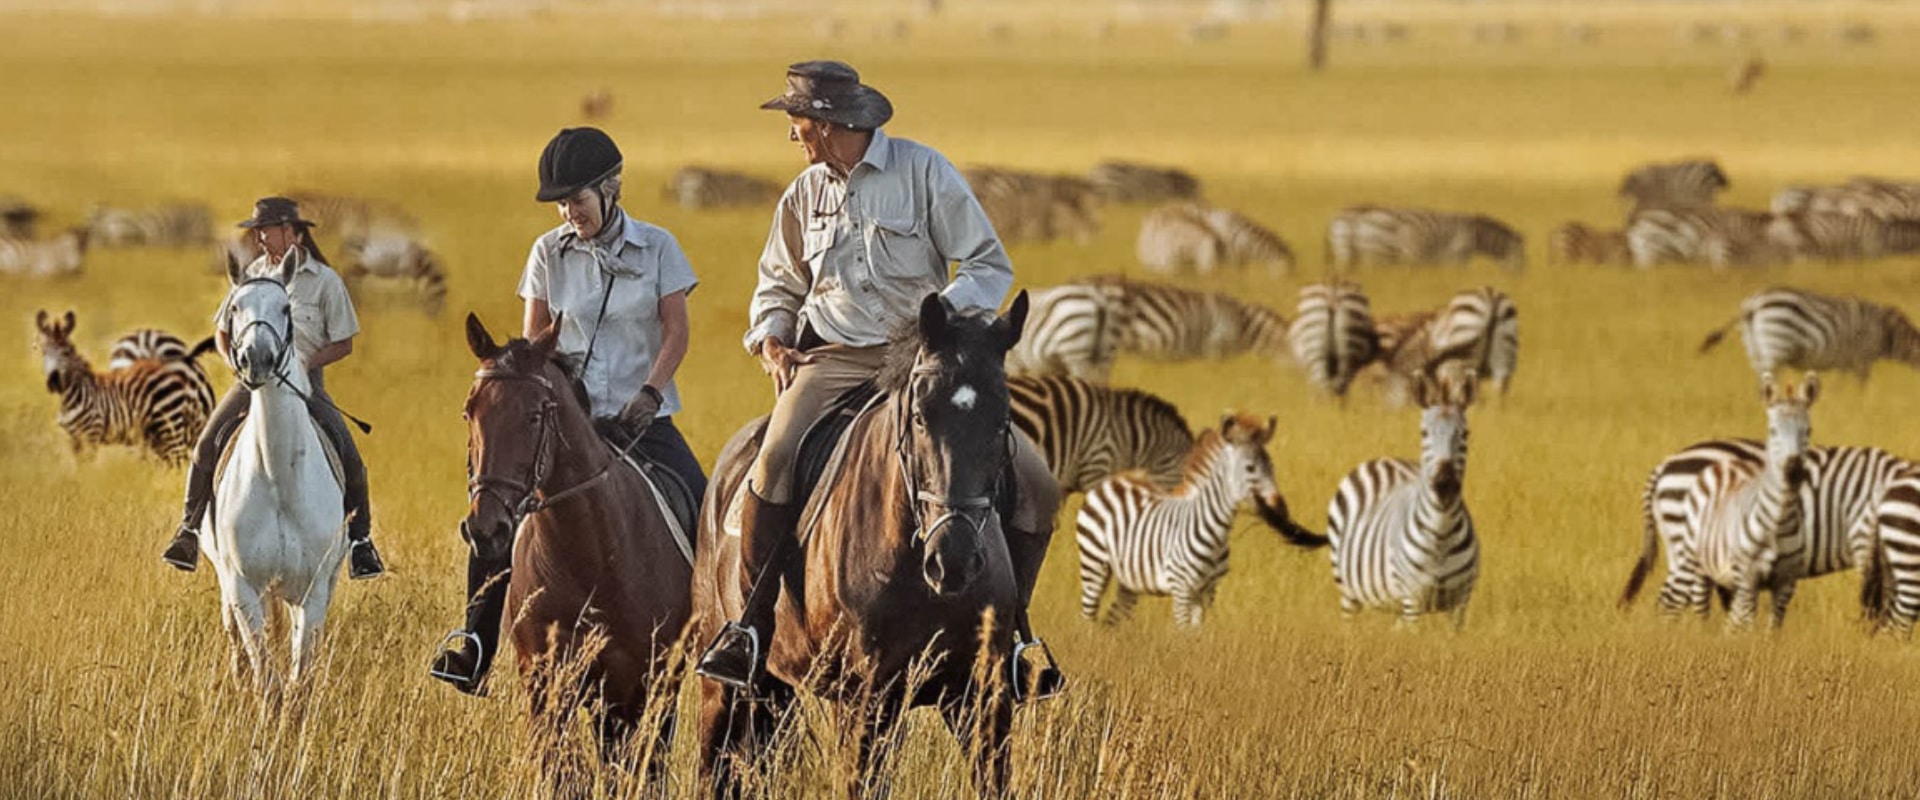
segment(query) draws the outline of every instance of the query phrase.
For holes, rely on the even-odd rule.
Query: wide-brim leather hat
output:
[[[238,223],[237,228],[257,228],[288,224],[306,227],[315,227],[317,223],[300,218],[297,202],[290,198],[276,196],[263,198],[256,201],[253,217]]]
[[[891,103],[882,93],[860,82],[858,72],[848,64],[837,61],[808,61],[791,65],[787,71],[787,92],[762,104],[760,109],[775,110],[859,129],[877,129],[889,121],[894,111]]]

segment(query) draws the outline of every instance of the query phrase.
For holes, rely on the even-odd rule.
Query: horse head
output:
[[[552,470],[557,451],[562,445],[562,413],[571,406],[576,417],[582,413],[563,385],[567,379],[553,359],[561,324],[558,319],[530,340],[516,338],[499,345],[476,316],[469,313],[466,325],[469,347],[480,363],[462,415],[469,427],[468,462],[470,505],[460,531],[479,559],[500,562],[510,558],[517,525],[534,506],[536,495]]]
[[[916,536],[921,548],[922,578],[935,593],[945,595],[962,592],[985,565],[984,541],[998,488],[1011,456],[1010,407],[1004,365],[1005,354],[1020,340],[1029,301],[1024,290],[1016,297],[1006,315],[997,317],[989,311],[955,311],[936,293],[925,297],[918,320],[918,343],[896,407],[906,418],[898,423],[898,455]]]
[[[250,277],[230,254],[228,258],[228,272],[231,288],[224,302],[225,316],[224,329],[229,341],[229,364],[239,381],[250,390],[257,390],[280,378],[291,378],[290,374],[303,371],[287,369],[287,360],[294,356],[292,304],[288,289],[296,265],[295,250],[290,248],[273,275]]]

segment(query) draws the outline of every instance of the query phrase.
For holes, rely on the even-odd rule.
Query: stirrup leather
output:
[[[463,639],[471,644],[475,657],[473,662],[476,672],[484,659],[484,645],[476,633],[462,629],[455,629],[445,636],[440,645],[440,652],[449,652],[448,643]],[[477,676],[455,674],[443,671],[436,666],[430,668],[430,676],[444,680],[469,684],[477,681]]]
[[[706,671],[704,656],[701,664],[696,665],[696,673],[702,676],[741,690],[747,690],[751,688],[753,673],[761,668],[761,647],[760,638],[756,629],[730,620],[708,646],[706,653],[710,656],[714,650],[729,633],[740,632],[747,636],[750,646],[750,656],[747,680],[743,682],[731,676],[721,676]]]

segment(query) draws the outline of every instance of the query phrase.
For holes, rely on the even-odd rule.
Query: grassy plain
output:
[[[180,476],[119,452],[75,464],[28,346],[34,310],[75,308],[92,354],[135,325],[200,332],[224,288],[200,252],[98,251],[75,281],[0,284],[0,312],[19,344],[0,394],[0,797],[521,797],[533,786],[518,691],[475,702],[427,679],[422,665],[461,607],[462,426],[457,413],[472,371],[457,320],[473,308],[498,330],[518,326],[513,288],[530,240],[556,220],[531,198],[538,149],[596,86],[615,90],[611,129],[626,152],[631,210],[676,232],[701,275],[681,424],[704,459],[771,400],[763,379],[736,347],[767,212],[690,213],[660,202],[652,191],[678,164],[701,161],[786,177],[800,167],[778,117],[755,110],[790,61],[823,55],[851,59],[900,109],[891,131],[936,145],[956,161],[1076,171],[1109,156],[1185,165],[1203,176],[1211,198],[1274,225],[1304,258],[1293,277],[1227,276],[1193,282],[1290,309],[1296,288],[1318,277],[1324,221],[1340,206],[1361,201],[1486,210],[1526,232],[1535,266],[1518,276],[1490,267],[1363,274],[1378,311],[1430,307],[1455,290],[1491,281],[1515,296],[1523,313],[1523,360],[1512,396],[1477,410],[1466,493],[1483,535],[1484,565],[1466,631],[1393,632],[1386,617],[1341,622],[1324,554],[1291,552],[1248,520],[1215,609],[1196,636],[1173,631],[1164,602],[1148,602],[1117,631],[1081,622],[1068,514],[1044,575],[1035,614],[1079,688],[1069,700],[1023,712],[1016,748],[1018,794],[1033,797],[1904,797],[1920,785],[1911,732],[1920,726],[1920,657],[1906,644],[1864,637],[1854,624],[1852,575],[1807,583],[1780,634],[1735,636],[1612,606],[1640,542],[1638,491],[1649,466],[1699,437],[1763,432],[1751,374],[1734,346],[1703,358],[1693,348],[1749,291],[1774,283],[1868,294],[1920,312],[1920,264],[1900,262],[1729,273],[1545,268],[1545,232],[1568,218],[1617,225],[1614,182],[1633,162],[1711,153],[1730,171],[1733,203],[1760,206],[1780,184],[1915,171],[1920,24],[1896,5],[1592,6],[1600,42],[1576,47],[1556,35],[1573,4],[1415,7],[1409,43],[1337,46],[1328,74],[1304,73],[1298,17],[1235,26],[1223,42],[1187,43],[1174,17],[1124,17],[1104,41],[1089,35],[1100,9],[1078,5],[997,8],[1018,22],[1012,39],[989,39],[979,10],[915,23],[904,41],[870,36],[883,17],[849,12],[846,38],[828,43],[801,17],[728,20],[566,13],[514,21],[357,23],[341,18],[138,18],[20,15],[0,19],[0,185],[78,223],[88,203],[200,198],[238,220],[254,197],[297,186],[390,198],[417,212],[452,271],[448,312],[438,320],[367,297],[357,355],[329,378],[336,398],[379,428],[364,442],[390,578],[338,592],[317,699],[303,717],[267,719],[227,684],[212,575],[173,573],[156,556],[175,519]],[[1417,452],[1417,415],[1383,408],[1369,385],[1344,409],[1311,393],[1298,373],[1249,358],[1225,364],[1123,364],[1116,379],[1164,394],[1202,425],[1229,407],[1279,415],[1279,481],[1298,514],[1317,527],[1335,483],[1361,459]],[[1839,378],[1815,409],[1816,440],[1920,453],[1919,374],[1886,366],[1866,385]],[[1129,268],[1138,209],[1117,208],[1096,243],[1014,247],[1022,286]],[[942,727],[916,717],[896,797],[966,797],[965,773]],[[1673,33],[1694,18],[1751,22],[1752,45],[1682,44]],[[782,797],[825,795],[831,772],[821,754],[799,747]],[[1466,46],[1467,14],[1519,19],[1527,36],[1512,46]],[[1771,71],[1748,97],[1726,92],[1725,70],[1750,50],[1764,51]],[[1843,19],[1878,19],[1879,44],[1846,48],[1830,32]],[[669,795],[693,796],[691,736],[680,737]],[[1783,45],[1773,32],[1789,21],[1810,35]]]

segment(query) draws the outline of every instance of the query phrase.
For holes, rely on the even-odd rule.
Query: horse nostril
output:
[[[927,555],[923,562],[923,578],[931,590],[936,594],[944,593],[944,584],[946,572],[943,559],[939,553],[935,552]]]

